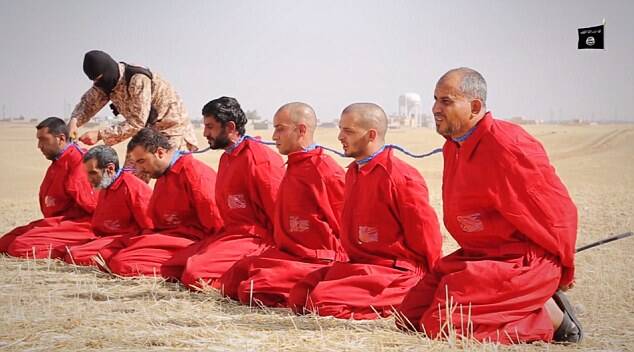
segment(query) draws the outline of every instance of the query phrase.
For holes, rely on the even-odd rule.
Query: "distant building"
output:
[[[268,120],[255,120],[257,121],[252,121],[253,123],[253,129],[258,130],[265,130],[269,128],[269,124],[270,124]]]
[[[337,128],[338,126],[338,121],[332,121],[328,122],[323,122],[318,125],[320,129],[321,128]]]
[[[388,128],[392,129],[404,127],[414,128],[431,126],[432,121],[431,117],[422,113],[421,97],[418,93],[406,93],[399,96],[398,105],[398,114],[389,116]]]
[[[519,116],[515,116],[508,119],[510,121],[517,124],[524,125],[530,125],[543,124],[543,120],[528,119],[524,117]]]

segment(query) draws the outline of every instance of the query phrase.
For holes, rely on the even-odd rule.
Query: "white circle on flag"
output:
[[[586,40],[586,42],[585,40],[586,45],[591,46],[595,45],[595,40],[593,36],[589,36]]]

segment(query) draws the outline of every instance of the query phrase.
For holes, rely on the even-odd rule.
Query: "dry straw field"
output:
[[[0,256],[0,350],[177,350],[252,351],[440,351],[460,349],[480,351],[498,350],[615,351],[634,350],[634,276],[632,270],[634,239],[629,238],[578,254],[577,284],[570,294],[587,331],[586,339],[581,345],[567,346],[539,344],[506,347],[475,342],[431,341],[420,335],[404,334],[395,329],[392,319],[367,322],[346,321],[310,316],[300,317],[291,315],[288,311],[241,306],[221,298],[215,292],[191,293],[178,285],[156,279],[122,280],[89,268],[79,268],[48,260],[26,261]],[[578,244],[582,245],[609,235],[634,229],[634,125],[565,126],[542,125],[525,127],[544,143],[559,174],[567,186],[579,209],[580,223]],[[36,193],[48,162],[37,151],[34,125],[2,123],[0,127],[0,233],[39,217]],[[442,139],[430,129],[393,130],[388,133],[388,142],[398,143],[415,152],[425,152],[442,144]],[[406,159],[419,169],[428,182],[432,204],[441,217],[440,191],[442,167],[441,156],[436,155],[422,160]],[[318,142],[337,147],[336,129],[318,130]],[[220,152],[209,152],[198,157],[216,168]],[[445,233],[445,254],[454,249],[456,244]],[[270,138],[270,131],[255,131],[254,135]],[[349,161],[339,159],[343,166]]]

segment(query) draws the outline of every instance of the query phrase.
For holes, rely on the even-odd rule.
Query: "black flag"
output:
[[[578,44],[578,49],[604,49],[604,38],[605,30],[604,25],[600,25],[600,26],[581,28],[578,29],[578,37],[579,35]]]

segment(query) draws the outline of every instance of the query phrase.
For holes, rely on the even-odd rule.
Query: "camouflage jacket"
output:
[[[72,113],[71,118],[77,118],[78,128],[86,123],[111,100],[125,120],[103,128],[99,130],[100,135],[105,144],[113,145],[133,136],[136,132],[145,126],[152,108],[157,112],[156,122],[152,126],[167,136],[174,147],[181,149],[185,147],[196,146],[197,142],[191,122],[181,99],[169,83],[153,72],[152,79],[142,74],[133,75],[128,85],[124,74],[125,66],[119,63],[120,78],[109,97],[97,87],[93,86],[84,94]]]

